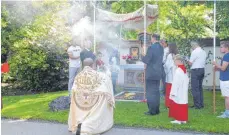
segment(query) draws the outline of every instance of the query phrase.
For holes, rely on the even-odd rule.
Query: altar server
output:
[[[170,95],[171,103],[170,101],[169,116],[175,119],[174,121],[171,121],[171,123],[176,124],[185,124],[188,120],[188,92],[189,80],[187,72],[185,67],[183,63],[183,59],[180,55],[177,55],[174,57],[174,61],[177,67],[174,74],[172,84]]]

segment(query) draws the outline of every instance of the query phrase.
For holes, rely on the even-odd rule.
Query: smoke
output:
[[[4,6],[8,13],[7,20],[8,21],[18,26],[24,25],[30,23],[34,20],[34,17],[40,13],[38,8],[33,8],[33,3],[30,1],[3,1],[2,4],[2,6]],[[35,1],[34,4],[36,3]]]
[[[41,46],[44,45],[48,45],[47,47],[51,49],[52,48],[56,49],[65,46],[63,42],[63,36],[69,34],[69,39],[73,39],[73,41],[83,47],[84,47],[84,40],[88,40],[94,44],[94,38],[95,38],[98,49],[100,45],[103,44],[103,46],[107,48],[108,53],[111,54],[115,50],[117,50],[121,43],[119,32],[119,27],[106,26],[102,23],[97,21],[94,24],[93,3],[91,2],[73,1],[69,1],[70,7],[69,5],[67,9],[64,5],[56,14],[63,20],[56,19],[54,20],[55,24],[54,26],[50,26],[50,30],[49,35],[50,39],[46,39],[37,44]],[[1,5],[5,5],[6,9],[8,12],[8,21],[13,23],[18,26],[22,26],[28,24],[32,24],[36,17],[36,16],[41,15],[46,12],[52,8],[42,5],[40,1],[3,1]],[[59,37],[54,39],[51,37]],[[56,45],[57,43],[63,46]],[[64,21],[64,25],[63,22],[61,22]]]
[[[76,37],[80,39],[86,39],[91,36],[93,35],[93,24],[91,22],[89,17],[87,16],[81,19],[75,24],[73,25],[72,29],[72,33],[73,37]]]
[[[69,9],[68,22],[71,25],[69,29],[71,30],[74,41],[76,44],[80,44],[80,46],[84,47],[82,40],[89,40],[94,43],[94,37],[96,41],[96,45],[99,46],[102,44],[106,44],[105,46],[110,49],[107,50],[113,51],[115,48],[117,49],[119,45],[121,40],[120,39],[119,31],[120,31],[119,27],[112,27],[112,25],[107,26],[97,20],[96,20],[94,24],[94,16],[93,12],[94,6],[93,8],[93,3],[81,2],[77,2],[72,5],[73,6]]]

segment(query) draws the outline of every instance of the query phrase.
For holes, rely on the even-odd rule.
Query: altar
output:
[[[124,72],[124,83],[123,87],[124,89],[122,90],[127,91],[143,91],[144,89],[144,65],[138,65],[132,64],[134,65],[127,64],[129,65],[123,65],[121,66],[121,70],[125,71]]]
[[[139,91],[143,92],[144,90],[144,64],[141,60],[141,53],[142,55],[144,40],[143,42],[144,37],[144,33],[139,33],[138,36],[138,40],[129,40],[123,41],[123,44],[119,51],[120,51],[120,70],[118,80],[118,85],[122,86],[123,87],[123,91]],[[146,34],[146,47],[147,47],[152,44],[150,42],[151,38],[151,34]],[[129,60],[128,58],[125,58],[129,56]]]

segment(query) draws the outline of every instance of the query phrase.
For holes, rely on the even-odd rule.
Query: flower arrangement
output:
[[[128,55],[124,55],[123,54],[122,59],[126,60],[126,63],[129,64],[136,64],[136,62],[133,58],[133,56],[126,54]]]
[[[132,60],[133,57],[132,56],[127,54],[128,55],[124,55],[123,54],[122,59],[127,60]]]

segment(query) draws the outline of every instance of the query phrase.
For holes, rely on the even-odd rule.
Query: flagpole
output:
[[[216,0],[214,0],[214,26],[213,41],[213,47],[214,45],[213,49],[213,53],[214,61],[216,60]],[[214,70],[213,75],[213,112],[215,115],[216,109],[216,88],[215,77],[216,75],[214,74],[216,74]]]

